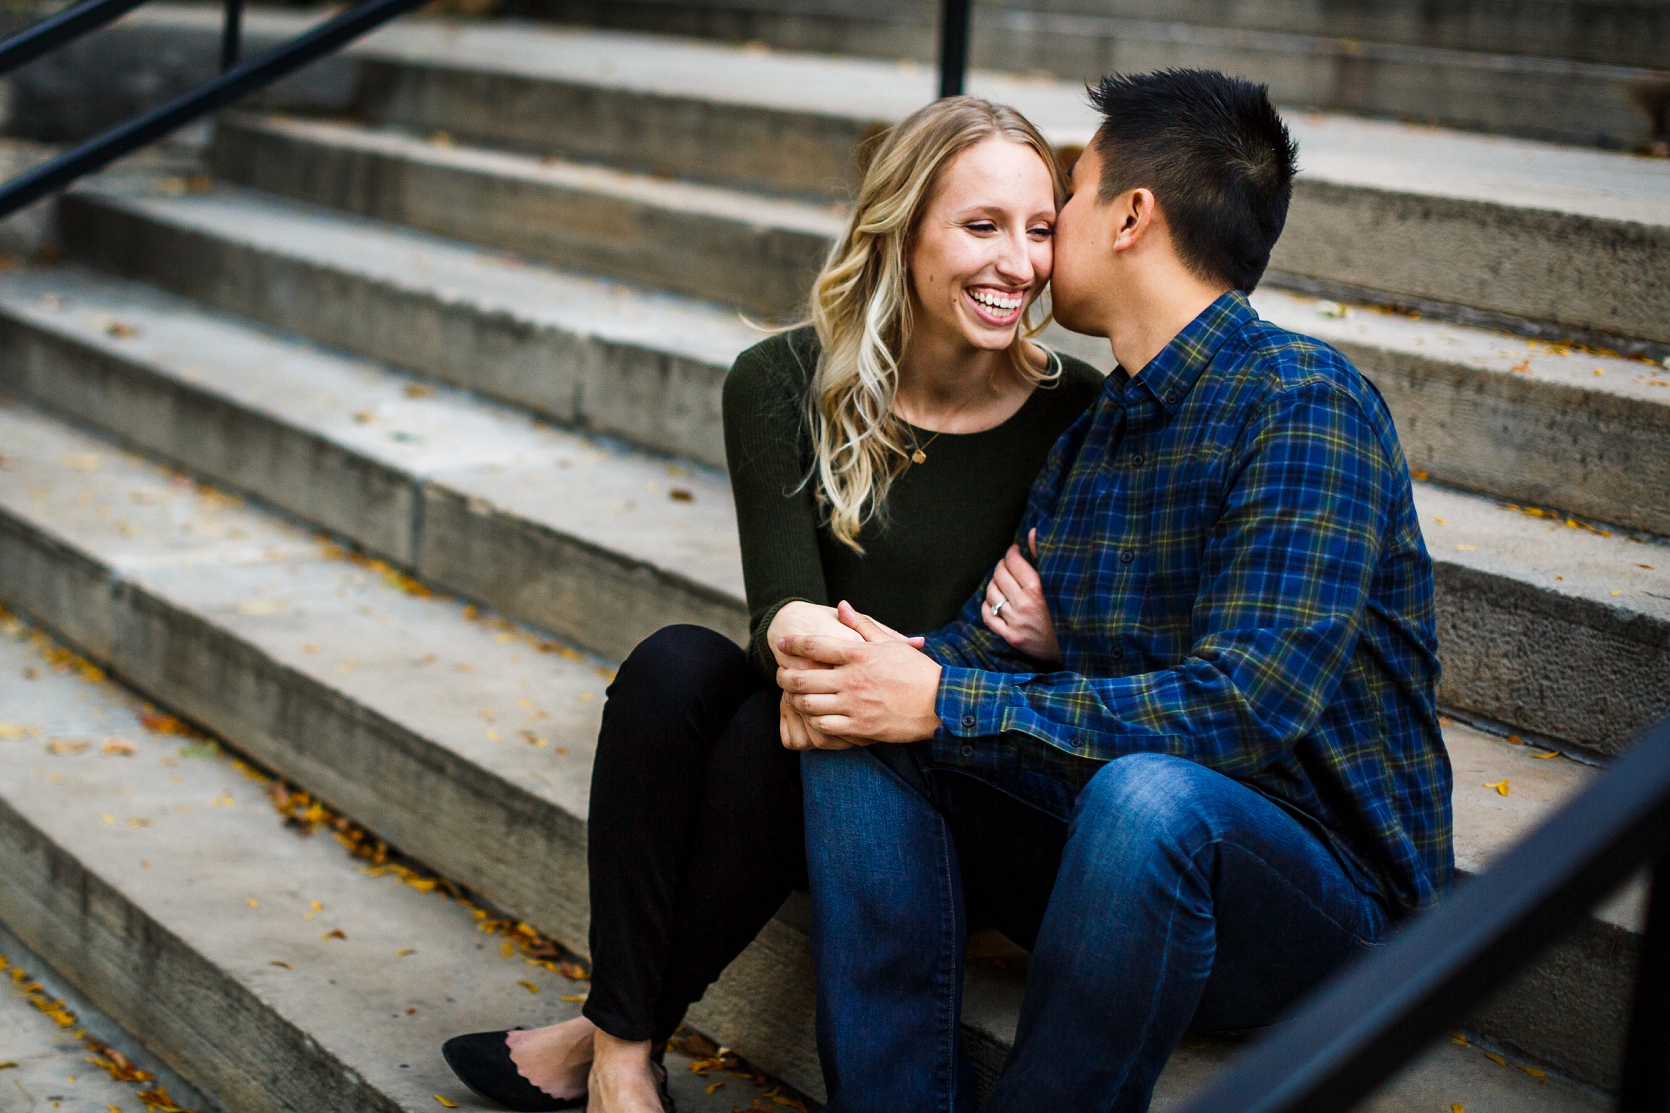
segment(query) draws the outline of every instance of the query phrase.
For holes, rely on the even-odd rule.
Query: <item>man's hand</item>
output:
[[[786,694],[786,705],[801,715],[812,732],[840,739],[906,743],[931,737],[941,724],[934,710],[941,668],[908,640],[841,602],[837,610],[842,624],[863,636],[862,644],[818,634],[788,634],[774,647],[780,655],[811,663],[809,668],[778,668],[778,683]]]

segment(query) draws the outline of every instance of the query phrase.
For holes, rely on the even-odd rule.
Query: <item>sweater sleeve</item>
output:
[[[803,484],[805,427],[801,402],[817,355],[816,338],[807,329],[772,337],[740,354],[723,387],[723,418],[727,461],[736,509],[751,632],[749,655],[764,673],[774,675],[777,663],[764,639],[772,619],[784,604],[798,600],[827,606],[827,592],[818,540],[818,509],[810,486]]]

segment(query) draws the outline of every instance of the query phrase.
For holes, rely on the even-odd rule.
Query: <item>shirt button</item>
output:
[[[968,713],[963,716],[962,721],[963,725],[970,728],[974,727],[976,723],[976,716],[972,713]]]
[[[1164,396],[1165,402],[1169,405],[1175,405],[1178,401],[1178,393],[1174,390],[1168,390]]]
[[[961,752],[962,756],[967,757],[973,756],[975,749],[973,745],[964,744],[961,748]]]
[[[1123,660],[1124,654],[1122,648],[1117,646],[1112,649],[1112,657],[1116,660]]]
[[[1131,462],[1133,466],[1142,466],[1144,462],[1144,456],[1140,453],[1133,455]]]
[[[1127,550],[1120,553],[1120,559],[1122,563],[1130,563],[1135,559],[1135,555],[1133,551]]]

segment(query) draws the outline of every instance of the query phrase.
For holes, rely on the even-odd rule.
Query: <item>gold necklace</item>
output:
[[[927,458],[925,450],[946,430],[937,430],[925,443],[917,444],[913,425],[912,428],[912,445],[913,449],[908,458],[911,464],[920,465],[925,463]],[[952,423],[968,406],[978,391],[974,391],[946,420],[946,424]]]

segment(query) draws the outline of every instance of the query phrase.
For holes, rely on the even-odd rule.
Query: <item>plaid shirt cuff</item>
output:
[[[1013,674],[947,666],[942,669],[936,700],[935,709],[942,723],[941,735],[957,737],[979,737],[1002,733],[1005,728],[1004,721],[1011,697]]]

